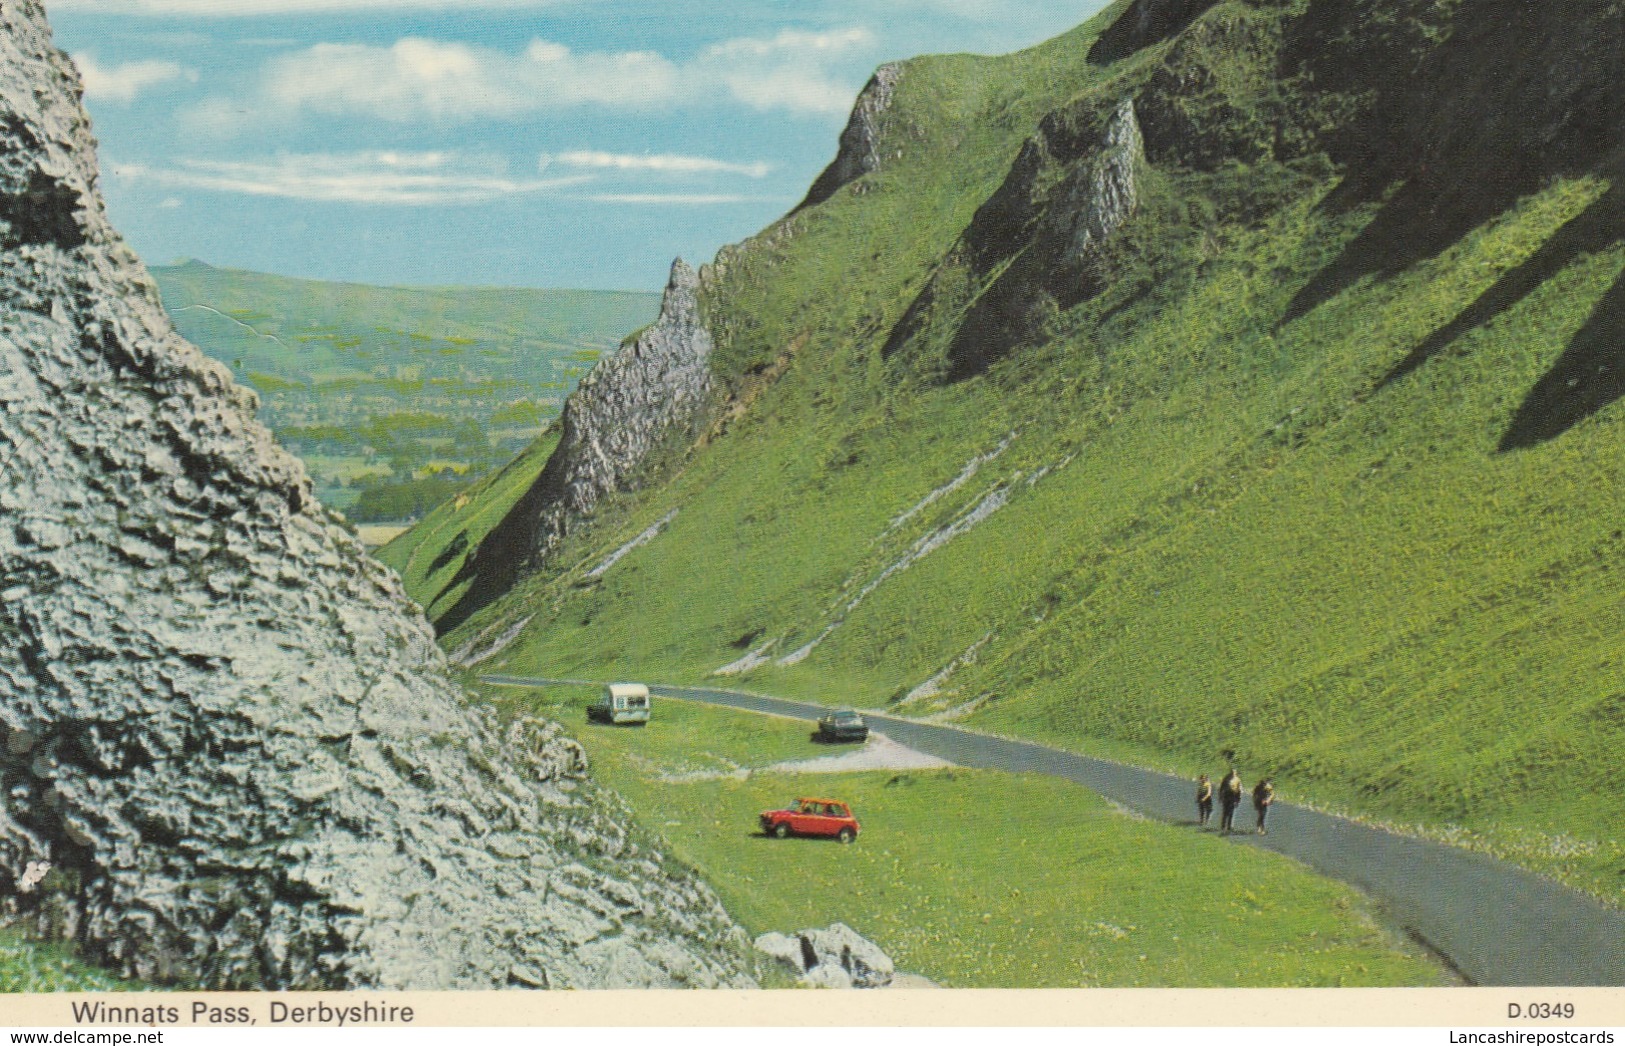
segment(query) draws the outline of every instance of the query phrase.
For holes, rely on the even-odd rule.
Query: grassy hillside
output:
[[[145,989],[140,982],[125,980],[80,962],[63,946],[30,940],[11,930],[0,930],[0,993],[45,992],[95,992]]]
[[[1284,795],[1484,848],[1625,904],[1625,811],[1616,796],[1625,733],[1620,450],[1625,430],[1619,350],[1625,338],[1625,108],[1614,71],[1625,5],[1599,0],[1549,9],[1499,0],[1233,0],[1187,5],[1196,15],[1166,38],[1124,42],[1119,3],[1090,25],[1022,55],[909,62],[882,126],[884,166],[730,256],[706,299],[724,379],[751,402],[725,434],[696,448],[669,483],[613,505],[539,574],[446,637],[452,647],[521,630],[483,667],[516,673],[693,681],[733,665],[737,685],[838,703],[953,716],[972,725],[1190,773],[1238,762],[1248,779],[1271,773]],[[1132,98],[1146,137],[1134,217],[1082,265],[1062,262],[1055,236],[1122,100]],[[596,577],[588,570],[676,508],[668,528]]]
[[[399,572],[411,592],[432,616],[456,604],[470,582],[457,580],[469,555],[540,474],[560,437],[556,425],[501,469],[437,506],[419,523],[377,551],[378,558]]]
[[[1439,985],[1447,978],[1414,944],[1380,926],[1368,902],[1354,890],[1314,876],[1290,859],[1221,841],[1216,834],[1146,822],[1072,784],[1047,777],[958,769],[824,773],[786,773],[773,765],[823,756],[801,722],[662,699],[646,729],[579,726],[592,693],[579,689],[530,690],[488,690],[494,703],[570,723],[589,750],[597,777],[620,792],[671,852],[700,871],[735,917],[753,934],[846,923],[880,945],[902,968],[950,987]],[[864,831],[851,847],[816,839],[769,840],[757,831],[756,815],[800,796],[837,796],[851,803]]]
[[[196,261],[152,270],[177,330],[262,395],[264,420],[310,467],[323,502],[361,522],[418,518],[476,478],[497,468],[531,443],[559,413],[564,398],[604,350],[657,311],[658,294],[485,288],[384,288],[308,281],[212,267]]]

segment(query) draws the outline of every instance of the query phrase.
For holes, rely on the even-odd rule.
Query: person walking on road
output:
[[[1198,813],[1198,821],[1199,827],[1204,827],[1210,820],[1213,809],[1213,787],[1207,774],[1201,774],[1197,783],[1196,801]]]
[[[1257,816],[1257,834],[1266,834],[1265,822],[1268,810],[1274,799],[1274,791],[1272,782],[1268,777],[1259,781],[1252,793],[1252,800]]]
[[[1242,798],[1242,783],[1236,770],[1232,767],[1220,784],[1219,795],[1221,807],[1221,833],[1229,833],[1233,828],[1234,813]]]

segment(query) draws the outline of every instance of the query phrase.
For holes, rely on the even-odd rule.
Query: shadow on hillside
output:
[[[1097,38],[1088,55],[1088,61],[1095,65],[1108,65],[1127,57],[1139,50],[1168,39],[1183,31],[1198,17],[1215,4],[1217,0],[1141,0],[1131,5],[1114,23]]]
[[[442,591],[452,590],[465,581],[471,582],[456,603],[433,622],[437,635],[446,636],[507,592],[535,556],[537,527],[541,504],[545,495],[539,480],[466,557],[456,574]]]
[[[1460,157],[1443,166],[1428,167],[1406,181],[1332,263],[1321,270],[1293,297],[1280,322],[1281,327],[1307,315],[1366,277],[1392,278],[1419,262],[1437,256],[1474,229],[1507,209],[1538,182],[1538,177],[1511,175],[1491,182],[1478,180],[1476,173],[1494,166],[1488,157]],[[1332,212],[1352,210],[1383,194],[1384,186],[1371,186],[1369,177],[1351,176],[1321,206]]]
[[[427,573],[427,577],[432,577],[449,565],[453,561],[467,552],[469,546],[468,533],[465,528],[457,534],[442,550],[431,563]]]
[[[1565,225],[1522,264],[1506,274],[1456,317],[1437,330],[1415,348],[1378,383],[1378,391],[1408,375],[1455,342],[1513,307],[1580,256],[1605,250],[1625,238],[1625,185],[1616,179],[1615,184],[1580,215]]]
[[[1625,277],[1620,278],[1600,300],[1589,319],[1571,341],[1560,360],[1534,386],[1515,415],[1498,448],[1501,452],[1527,448],[1560,436],[1571,427],[1625,395]]]
[[[494,602],[502,593],[502,587],[487,577],[483,577],[465,566],[447,588],[453,588],[462,580],[472,577],[473,583],[449,610],[432,621],[437,636],[445,636],[459,627],[480,610]]]
[[[1376,91],[1376,101],[1336,144],[1336,157],[1350,173],[1321,206],[1334,215],[1381,203],[1376,215],[1333,261],[1313,277],[1292,300],[1280,325],[1299,319],[1368,276],[1391,277],[1439,254],[1556,176],[1592,173],[1621,144],[1625,108],[1613,77],[1624,34],[1606,0],[1579,0],[1573,5],[1528,4],[1520,0],[1486,0],[1460,9],[1445,41],[1434,46],[1420,16],[1382,33],[1350,31],[1364,5],[1348,0],[1316,0],[1290,49],[1316,82]],[[1415,59],[1416,74],[1363,83],[1360,67],[1370,62],[1370,48],[1383,48],[1375,67],[1393,72]],[[1353,50],[1341,40],[1361,41]]]

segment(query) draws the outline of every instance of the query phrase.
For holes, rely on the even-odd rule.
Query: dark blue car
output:
[[[868,727],[862,716],[854,710],[844,709],[832,713],[821,718],[818,722],[819,740],[827,742],[862,742],[868,738]]]

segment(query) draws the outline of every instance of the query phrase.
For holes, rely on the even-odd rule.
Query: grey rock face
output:
[[[564,532],[569,518],[589,515],[604,495],[623,488],[669,433],[689,431],[704,412],[711,389],[710,357],[713,342],[700,316],[697,273],[680,258],[674,262],[657,323],[593,368],[570,397],[564,412],[562,438],[540,481],[555,491],[542,532],[547,538]]]
[[[643,472],[660,453],[697,436],[708,417],[712,390],[710,363],[714,343],[700,313],[698,275],[685,261],[675,260],[657,321],[613,354],[600,360],[565,403],[560,441],[538,479],[503,520],[482,542],[468,567],[475,576],[467,597],[439,623],[447,631],[504,591],[520,569],[543,562],[564,537],[592,515],[606,495],[635,488]]]
[[[757,950],[797,974],[799,980],[808,987],[839,988],[884,988],[892,982],[895,974],[895,964],[879,947],[843,923],[835,923],[826,929],[809,929],[792,936],[776,933],[763,934],[754,941]]]
[[[1139,208],[1141,172],[1148,159],[1134,99],[1126,98],[1113,109],[1101,111],[1088,132],[1061,135],[1058,127],[1044,127],[1025,144],[1003,186],[977,215],[939,271],[923,289],[890,334],[882,353],[889,357],[901,351],[932,323],[957,323],[948,340],[946,378],[953,381],[979,373],[1016,347],[1043,338],[1046,325],[1061,313],[1100,292],[1109,280],[1103,248],[1130,220]],[[965,290],[988,280],[978,296]]]
[[[876,171],[882,166],[880,123],[881,118],[891,106],[897,86],[901,79],[903,67],[899,62],[880,66],[860,93],[848,122],[841,135],[836,158],[820,175],[797,210],[816,205],[828,199],[841,188],[866,174]]]
[[[1083,264],[1132,216],[1138,205],[1138,168],[1145,160],[1144,144],[1132,99],[1125,99],[1111,117],[1098,154],[1089,162],[1076,169],[1057,206],[1050,211],[1055,229],[1064,241],[1060,261],[1071,266]]]
[[[744,940],[707,887],[630,840],[621,808],[586,781],[584,754],[552,724],[524,720],[505,728],[465,701],[427,627],[394,578],[316,505],[306,473],[254,419],[255,399],[172,331],[145,270],[108,224],[99,195],[93,143],[72,66],[55,48],[37,0],[0,4],[0,804],[0,915],[74,938],[85,953],[135,977],[227,988],[743,985]],[[25,896],[15,881],[33,861],[50,861],[53,874]]]

